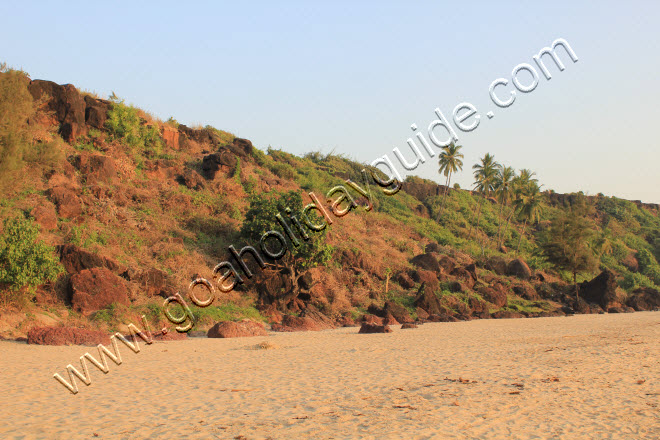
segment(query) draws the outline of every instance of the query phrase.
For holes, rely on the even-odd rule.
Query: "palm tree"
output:
[[[513,193],[512,182],[515,177],[515,171],[512,167],[506,166],[500,166],[495,180],[495,192],[500,204],[500,208],[498,218],[497,245],[500,246],[499,240],[502,223],[502,213],[504,206],[508,205],[511,199]]]
[[[540,188],[535,179],[533,178],[522,193],[522,196],[515,201],[519,218],[524,219],[523,229],[520,235],[516,250],[518,254],[522,236],[524,235],[527,224],[537,222],[540,220],[541,208],[541,195]]]
[[[438,222],[441,214],[444,208],[446,198],[449,191],[449,187],[452,174],[462,169],[463,165],[462,159],[465,156],[459,151],[463,146],[456,145],[452,142],[450,145],[443,147],[439,159],[439,173],[443,174],[446,178],[446,187],[438,217]]]
[[[488,153],[481,159],[481,163],[473,165],[475,181],[475,189],[483,195],[483,199],[489,197],[494,188],[495,179],[499,165],[494,161],[494,156]],[[477,223],[476,228],[479,229],[481,210],[482,198],[480,196],[477,207]],[[467,238],[470,239],[472,232],[472,227]]]
[[[513,177],[511,184],[513,206],[508,216],[506,225],[500,240],[500,245],[503,244],[507,232],[512,218],[514,216],[524,194],[530,184],[539,182],[535,177],[535,173],[528,169],[521,169],[519,175]]]

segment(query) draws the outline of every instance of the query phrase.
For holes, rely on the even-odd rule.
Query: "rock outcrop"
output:
[[[265,329],[263,324],[250,320],[243,320],[237,322],[227,321],[219,322],[209,329],[207,333],[207,338],[231,338],[242,337],[267,336],[268,334]]]
[[[391,333],[392,329],[387,325],[381,325],[364,323],[361,327],[359,331],[360,334],[386,333]]]
[[[616,276],[611,270],[606,270],[590,281],[579,284],[579,296],[588,302],[597,304],[605,310],[616,307],[621,307],[625,302],[625,296],[617,290]]]
[[[660,291],[656,289],[646,287],[635,289],[632,293],[631,293],[627,301],[627,305],[637,311],[644,311],[657,310],[660,306]]]
[[[130,305],[129,295],[130,291],[128,283],[126,280],[116,275],[104,267],[96,267],[91,269],[86,269],[73,275],[70,280],[70,286],[71,302],[73,309],[85,315],[87,315],[104,308],[114,303],[126,305]]]
[[[419,289],[416,297],[414,303],[415,306],[422,309],[430,315],[434,315],[441,314],[443,310],[439,300],[435,293],[428,288],[427,288],[425,284],[422,284]]]
[[[415,256],[409,261],[415,266],[422,269],[437,273],[440,272],[440,266],[437,259],[433,253],[426,253]]]
[[[532,275],[532,271],[523,259],[518,258],[508,263],[507,268],[507,275],[515,276],[523,280],[529,280]]]
[[[45,345],[80,345],[95,346],[99,344],[106,345],[110,343],[110,335],[102,331],[79,328],[67,327],[34,327],[28,331],[27,340],[28,344]]]

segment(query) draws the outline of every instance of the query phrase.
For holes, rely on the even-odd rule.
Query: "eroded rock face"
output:
[[[117,169],[114,158],[98,154],[87,155],[85,154],[80,156],[79,161],[79,167],[80,171],[85,177],[87,183],[91,185],[101,183],[113,183],[117,176]]]
[[[361,316],[360,321],[363,323],[379,325],[383,325],[383,318],[372,314],[363,314],[365,315]]]
[[[159,296],[166,298],[174,294],[176,290],[167,273],[161,270],[154,268],[149,268],[149,269],[139,272],[135,277],[130,279],[139,283],[141,291],[147,295],[148,297]]]
[[[522,285],[517,285],[513,287],[514,293],[522,298],[532,301],[540,300],[540,297],[536,291],[532,286],[525,284],[520,284]]]
[[[312,307],[307,307],[302,313],[301,311],[300,317],[310,319],[314,322],[319,329],[331,329],[335,328],[334,322],[328,317]]]
[[[253,146],[250,140],[241,138],[234,138],[233,142],[229,147],[232,152],[237,155],[243,157],[248,157],[252,155],[253,150]]]
[[[495,284],[490,287],[483,288],[478,291],[485,300],[499,308],[504,307],[507,305],[508,300],[506,292],[503,287],[499,284]]]
[[[406,273],[402,272],[397,275],[395,282],[396,281],[402,288],[407,289],[413,288],[415,284],[411,277]]]
[[[411,323],[404,323],[403,325],[402,323],[401,329],[414,329],[419,327],[415,324]]]
[[[431,290],[427,288],[425,284],[422,284],[419,289],[414,304],[415,306],[424,310],[430,315],[437,315],[442,313],[443,309],[437,296]]]
[[[129,295],[130,291],[128,282],[124,279],[114,274],[105,267],[95,267],[97,268],[87,269],[73,275],[70,280],[70,284],[71,302],[73,309],[85,315],[87,315],[104,308],[113,303],[117,303],[125,305],[130,305]]]
[[[85,112],[85,124],[89,127],[101,130],[105,128],[105,122],[107,121],[108,113],[112,106],[111,102],[106,100],[95,98],[91,96],[85,96],[84,99],[86,105]]]
[[[390,333],[392,332],[391,328],[387,325],[381,325],[364,323],[361,327],[359,331],[360,334],[383,333]]]
[[[64,186],[60,186],[49,189],[49,198],[55,203],[59,216],[65,218],[70,219],[75,218],[81,215],[83,211],[83,205],[81,200],[73,190]]]
[[[77,137],[86,133],[87,129],[85,119],[85,111],[86,105],[79,91],[72,84],[59,85],[51,81],[33,80],[28,86],[28,90],[36,101],[44,99],[48,110],[52,112],[54,117],[60,125],[60,135],[68,142],[74,142]]]
[[[486,269],[491,271],[499,275],[505,275],[507,271],[507,264],[505,258],[495,256],[490,258],[487,262],[485,266]]]
[[[388,313],[383,320],[383,325],[398,325],[400,324],[392,315]]]
[[[167,124],[164,124],[161,129],[161,136],[164,142],[168,148],[178,150],[180,147],[180,141],[179,130],[176,128]]]
[[[29,330],[28,335],[28,344],[47,345],[81,345],[94,346],[100,344],[106,345],[110,343],[110,335],[102,331],[68,327],[36,327]]]
[[[617,307],[621,307],[625,302],[625,297],[617,289],[616,275],[610,270],[605,270],[591,281],[585,282],[579,284],[579,295],[588,302],[597,304],[605,310]]]
[[[343,327],[352,327],[356,326],[355,322],[349,314],[344,315],[338,319],[337,324],[338,326]]]
[[[273,324],[271,328],[273,331],[284,332],[309,331],[318,331],[322,329],[313,319],[306,317],[299,317],[291,315],[284,315],[283,319],[281,324]]]
[[[498,311],[491,314],[491,317],[495,319],[507,319],[518,318],[522,318],[525,316],[521,314],[521,313],[509,311]]]
[[[660,308],[660,292],[656,289],[645,287],[639,288],[633,291],[627,301],[627,305],[637,311],[648,311]]]
[[[430,253],[422,254],[413,257],[410,261],[413,265],[422,269],[437,273],[440,272],[440,266],[434,254]]]
[[[86,269],[90,269],[98,267],[104,267],[114,272],[120,271],[120,266],[114,261],[108,258],[100,256],[91,252],[82,249],[72,244],[68,244],[59,246],[60,260],[66,271],[71,274],[78,273]]]
[[[472,272],[463,267],[457,267],[452,270],[451,275],[455,277],[462,283],[466,286],[471,289],[474,285],[476,281],[476,272]]]
[[[44,230],[48,231],[52,230],[57,229],[57,214],[54,205],[47,202],[41,204],[33,209],[30,214],[41,227],[43,231]]]
[[[209,180],[213,180],[220,171],[226,174],[232,174],[236,168],[237,162],[237,157],[228,150],[222,150],[222,151],[204,156],[202,163],[202,169],[204,177]]]
[[[384,311],[386,315],[391,315],[394,319],[400,323],[409,323],[413,322],[413,321],[407,309],[403,306],[399,304],[392,301],[387,301],[384,307]]]
[[[291,276],[283,270],[279,271],[266,270],[260,273],[256,285],[256,289],[258,293],[260,303],[265,305],[283,303],[288,299],[288,293],[292,290],[293,286]]]
[[[532,271],[524,260],[519,258],[514,260],[508,263],[507,270],[507,274],[513,276],[517,277],[524,280],[529,280],[532,275]]]
[[[471,296],[468,301],[468,305],[473,315],[479,316],[483,313],[488,313],[489,309],[487,302],[476,297]]]
[[[433,292],[439,289],[439,280],[435,272],[419,269],[421,270],[415,270],[410,273],[411,278],[414,282],[421,283],[425,284],[427,289]]]
[[[438,263],[445,273],[448,274],[450,273],[456,268],[457,264],[456,260],[446,255],[441,255],[438,259]]]
[[[228,338],[243,337],[264,336],[268,335],[263,325],[263,324],[250,320],[243,320],[238,322],[225,321],[216,323],[207,333],[207,337],[212,338]]]
[[[194,170],[186,168],[181,176],[179,176],[178,181],[185,186],[190,189],[198,190],[204,188],[205,184],[204,180],[201,175]]]

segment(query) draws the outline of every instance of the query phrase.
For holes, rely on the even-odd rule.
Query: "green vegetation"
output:
[[[638,252],[637,257],[639,264],[641,273],[654,283],[660,287],[660,266],[651,252],[647,249],[642,249]]]
[[[447,187],[444,192],[442,205],[439,212],[442,213],[449,190],[448,190],[451,180],[452,174],[462,169],[463,165],[462,159],[465,157],[460,151],[463,146],[456,146],[453,142],[448,146],[443,147],[439,159],[439,173],[444,175],[446,178],[445,186]]]
[[[204,308],[193,306],[191,308],[194,318],[195,323],[194,330],[198,330],[202,327],[206,327],[220,321],[239,321],[243,319],[249,319],[257,321],[265,322],[266,320],[257,309],[252,306],[241,306],[231,303],[228,303],[216,306],[212,305]]]
[[[561,212],[552,222],[550,226],[542,235],[540,242],[541,249],[551,263],[561,270],[569,271],[572,275],[577,298],[578,294],[577,274],[584,272],[590,272],[595,269],[597,263],[590,245],[590,241],[593,236],[593,230],[589,221],[582,215],[583,211],[575,208],[567,212]]]
[[[106,121],[106,127],[113,136],[123,144],[128,147],[131,152],[152,157],[159,155],[162,151],[163,143],[157,125],[148,123],[140,118],[139,111],[137,108],[127,105],[113,93],[110,99],[112,106],[108,114],[108,118]]]
[[[252,246],[258,246],[266,232],[276,230],[285,235],[275,216],[281,215],[287,217],[294,216],[304,222],[302,197],[298,191],[290,191],[285,193],[274,192],[264,195],[251,195],[250,204],[240,231],[241,237]],[[332,253],[332,247],[326,243],[326,228],[312,232],[303,226],[305,232],[309,238],[305,241],[304,236],[299,238],[297,246],[287,240],[288,250],[282,259],[270,263],[276,266],[282,266],[288,269],[291,279],[294,292],[298,289],[297,279],[308,269],[318,265],[324,265],[330,260]],[[274,253],[279,250],[280,246],[275,239],[271,239],[264,243]],[[321,219],[313,215],[310,221],[318,225]],[[286,214],[289,209],[291,214]],[[290,224],[290,220],[285,220]]]
[[[4,198],[7,194],[21,188],[17,183],[19,172],[26,164],[52,167],[63,158],[60,147],[62,142],[60,138],[56,138],[52,141],[44,142],[37,135],[38,127],[27,122],[34,119],[39,112],[40,102],[35,102],[27,87],[30,79],[26,72],[9,68],[5,63],[0,63],[0,194]]]
[[[38,241],[39,227],[32,220],[20,217],[5,219],[3,223],[3,231],[0,237],[0,283],[6,285],[12,290],[17,291],[26,287],[31,292],[36,287],[48,281],[53,281],[63,270],[54,254],[54,249],[42,241]]]

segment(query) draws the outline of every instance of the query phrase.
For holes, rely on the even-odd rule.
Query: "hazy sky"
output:
[[[298,154],[315,150],[340,152],[367,163],[399,147],[411,159],[407,143],[413,122],[425,133],[437,106],[449,119],[456,104],[470,101],[481,115],[479,128],[469,133],[456,131],[465,156],[465,170],[454,179],[464,187],[472,186],[471,166],[488,151],[500,162],[536,171],[542,184],[559,192],[584,191],[660,203],[660,135],[655,131],[660,99],[660,2],[571,2],[462,2],[328,2],[324,5],[290,2],[146,3],[139,5],[100,6],[88,1],[77,4],[3,2],[0,20],[0,59],[29,72],[33,79],[47,79],[106,95],[112,92],[164,119],[171,115],[184,124],[209,124],[247,138],[263,150],[270,146]],[[547,60],[553,79],[541,78],[534,92],[517,94],[514,104],[504,109],[496,107],[489,98],[489,85],[497,78],[511,79],[513,67],[524,62],[535,66],[532,56],[559,37],[568,41],[580,60],[573,64],[564,52],[559,54],[567,68],[561,73]],[[428,160],[412,173],[440,181],[436,157]],[[499,92],[503,98],[513,87],[511,82]],[[521,73],[521,82],[530,83],[531,77]]]

